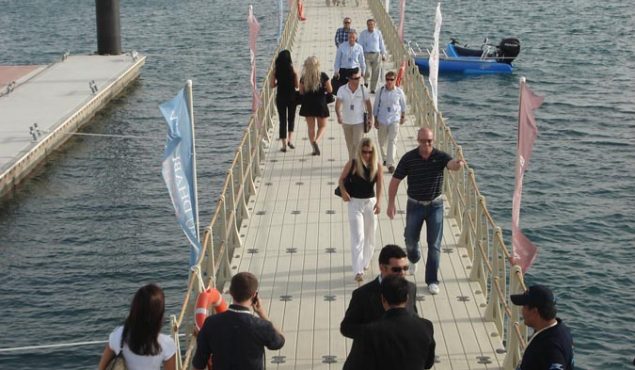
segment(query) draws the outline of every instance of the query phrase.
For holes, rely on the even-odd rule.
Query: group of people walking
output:
[[[404,93],[396,84],[396,72],[387,71],[384,85],[376,92],[382,63],[387,57],[383,38],[373,19],[367,20],[367,29],[359,35],[351,26],[352,20],[347,16],[335,36],[336,53],[333,80],[321,69],[318,57],[312,56],[305,59],[300,77],[294,69],[290,52],[284,49],[277,55],[269,86],[277,88],[276,103],[280,124],[279,135],[282,153],[294,148],[295,113],[301,99],[299,115],[305,117],[313,156],[321,155],[320,141],[324,135],[330,113],[328,104],[336,94],[334,113],[343,130],[349,157],[341,172],[338,182],[339,193],[348,206],[353,277],[360,285],[353,293],[340,327],[341,334],[354,340],[343,369],[429,369],[435,364],[435,344],[433,322],[419,317],[416,304],[417,286],[404,278],[407,273],[414,274],[421,256],[420,233],[425,222],[428,249],[425,266],[425,281],[431,295],[440,293],[439,281],[440,249],[443,232],[443,204],[442,193],[445,169],[457,171],[466,163],[434,147],[435,136],[432,130],[422,127],[417,133],[417,147],[407,152],[397,161],[396,148],[399,126],[405,123],[406,101]],[[258,294],[258,279],[250,272],[240,272],[232,277],[229,292],[234,302],[227,311],[208,317],[197,336],[197,344],[192,363],[193,369],[205,369],[211,361],[214,369],[264,369],[264,347],[274,350],[284,347],[285,337],[270,321]],[[164,294],[156,284],[148,284],[137,291],[124,324],[113,331],[101,357],[98,369],[105,370],[116,356],[123,356],[129,369],[176,369],[176,347],[171,337],[160,333],[164,318]],[[532,286],[523,294],[511,296],[511,303],[522,306],[523,320],[536,331],[524,353],[519,369],[573,369],[572,339],[569,330],[556,315],[555,300],[552,292],[544,286]],[[386,214],[392,220],[396,213],[396,195],[402,180],[407,179],[406,225],[404,232],[405,250],[396,244],[384,245],[379,255],[379,275],[366,284],[361,285],[370,266],[376,242],[377,216],[381,213],[384,169],[392,176],[389,184]],[[365,117],[377,130],[378,146],[364,133]]]

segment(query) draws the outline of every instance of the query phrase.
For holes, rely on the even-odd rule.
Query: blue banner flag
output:
[[[190,117],[189,106],[185,93],[185,89],[181,89],[176,97],[160,105],[160,109],[167,122],[168,128],[167,140],[162,161],[162,174],[170,195],[175,211],[178,222],[183,230],[191,245],[190,266],[194,266],[198,259],[201,249],[200,239],[198,231],[198,217],[196,187],[196,177],[193,127]]]

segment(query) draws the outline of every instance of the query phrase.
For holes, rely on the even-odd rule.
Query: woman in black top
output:
[[[277,86],[276,102],[279,118],[279,137],[282,143],[281,151],[286,152],[287,146],[292,149],[296,148],[291,141],[294,130],[294,126],[296,107],[295,95],[298,87],[298,78],[292,64],[291,53],[287,50],[281,50],[275,61],[274,71],[271,75],[270,85],[272,88]],[[287,129],[288,131],[288,139],[287,136]]]
[[[307,58],[304,64],[299,90],[303,97],[299,115],[305,117],[308,125],[309,139],[313,147],[313,155],[321,155],[318,143],[326,129],[327,119],[329,116],[329,111],[326,99],[326,92],[332,93],[332,87],[328,75],[320,71],[319,61],[315,55]],[[317,123],[317,134],[315,129],[316,121]]]
[[[377,216],[380,212],[380,208],[383,182],[382,165],[379,163],[377,149],[370,138],[363,138],[356,149],[356,155],[354,159],[346,163],[339,178],[339,185],[343,200],[348,203],[348,214],[350,227],[351,241],[352,265],[354,275],[357,282],[363,281],[364,272],[369,266],[373,255],[375,240],[375,233],[377,225]]]

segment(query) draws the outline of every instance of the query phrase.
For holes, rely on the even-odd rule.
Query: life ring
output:
[[[402,83],[403,78],[405,73],[406,61],[402,62],[401,66],[399,69],[398,74],[396,78],[396,86],[400,86]]]
[[[200,293],[197,299],[195,311],[195,323],[198,330],[200,331],[206,319],[210,314],[210,309],[212,305],[216,313],[220,313],[225,312],[229,307],[218,290],[213,288],[208,288]]]

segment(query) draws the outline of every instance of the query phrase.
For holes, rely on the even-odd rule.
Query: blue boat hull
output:
[[[495,61],[488,61],[473,57],[459,57],[457,58],[439,59],[439,74],[449,74],[453,73],[473,75],[482,74],[511,74],[513,69],[512,65],[504,63],[499,63]],[[429,62],[428,57],[415,57],[415,62],[422,74],[429,74]]]
[[[483,59],[477,56],[463,56],[458,54],[453,44],[448,44],[445,53],[448,57],[443,57],[439,59],[439,74],[466,74],[470,75],[491,74],[511,74],[513,69],[511,63],[505,63],[499,62],[494,58],[489,58]],[[422,74],[429,74],[429,57],[416,57],[415,62]]]

